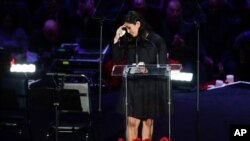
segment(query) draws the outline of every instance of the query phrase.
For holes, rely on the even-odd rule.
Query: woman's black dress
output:
[[[128,116],[130,116],[141,119],[146,118],[152,118],[164,115],[168,115],[168,76],[128,76],[127,83],[127,92],[128,104],[127,108]],[[167,64],[167,49],[164,41],[159,35],[154,33],[150,33],[146,38],[138,37],[133,39],[129,39],[125,37],[120,40],[119,42],[113,45],[113,56],[114,60],[118,61],[122,58],[125,57],[128,65],[131,65],[132,63],[136,63],[136,52],[138,55],[138,62],[143,62],[146,64],[157,64],[157,59],[159,64]],[[125,99],[126,95],[125,86],[125,81],[123,81],[121,89],[121,96],[118,102],[118,112],[124,114],[126,109],[125,106]],[[159,57],[157,58],[157,53]]]

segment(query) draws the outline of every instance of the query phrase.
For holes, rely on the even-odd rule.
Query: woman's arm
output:
[[[123,45],[120,44],[121,40],[120,42],[121,39],[120,39],[123,35],[124,37],[125,32],[126,31],[122,29],[126,26],[123,25],[121,26],[116,30],[116,34],[113,40],[112,53],[113,60],[116,62],[120,61],[123,58],[124,54],[124,49]]]

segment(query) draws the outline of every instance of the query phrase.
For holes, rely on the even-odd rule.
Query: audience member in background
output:
[[[77,42],[81,45],[82,48],[99,48],[98,44],[100,35],[100,25],[99,21],[92,18],[92,16],[94,13],[96,9],[95,5],[94,0],[77,0],[77,7],[74,9],[73,14],[73,20],[72,33],[75,37]],[[91,42],[95,42],[97,46],[93,47],[93,43],[92,45]],[[107,36],[103,36],[104,38]],[[102,33],[106,34],[105,32]]]
[[[233,0],[231,3],[231,4],[234,9],[235,18],[237,22],[238,25],[236,26],[239,28],[239,32],[237,33],[240,33],[247,30],[250,30],[250,1],[248,0]]]
[[[162,35],[164,38],[168,47],[169,51],[169,60],[173,60],[183,65],[183,71],[188,72],[194,73],[196,69],[195,70],[196,50],[196,32],[194,24],[188,23],[183,20],[182,15],[182,6],[179,0],[170,0],[166,5],[166,15],[165,19],[162,24]]]
[[[204,12],[203,12],[201,7],[200,4],[201,3],[200,0],[180,0],[180,2],[182,6],[182,11],[185,11],[183,12],[182,13],[183,19],[188,22],[196,22],[198,23],[205,22],[205,17]]]
[[[242,33],[238,35],[235,41],[235,46],[234,55],[236,55],[238,67],[238,72],[237,70],[236,78],[239,80],[243,80],[250,81],[250,55],[249,57],[250,51],[250,30],[248,31],[242,32]]]
[[[26,51],[28,47],[28,39],[26,33],[23,28],[19,28],[17,25],[18,21],[18,18],[15,12],[10,10],[6,10],[1,13],[1,17],[0,34],[0,47],[5,49],[5,50],[10,52],[12,57],[17,61],[21,61],[22,62],[26,60]]]
[[[42,6],[42,0],[25,0],[26,2],[27,7],[32,15],[33,12],[34,14],[34,11],[40,7],[41,4]]]
[[[222,0],[208,0],[201,6],[204,10],[206,17],[206,22],[201,25],[201,40],[204,46],[202,54],[203,67],[202,69],[207,77],[207,80],[220,79],[224,78],[224,75],[230,73],[234,73],[235,69],[235,64],[234,60],[230,56],[230,52],[232,51],[232,47],[236,32],[235,30],[235,23],[228,11],[226,7],[226,3]]]
[[[71,25],[72,23],[70,15],[70,13],[67,8],[66,8],[61,5],[60,6],[59,0],[42,0],[42,5],[35,10],[33,16],[33,27],[35,31],[38,28],[42,28],[43,25],[45,21],[49,19],[53,19],[59,23],[57,24],[60,24],[62,34],[70,34]]]
[[[67,42],[67,43],[71,41],[71,39],[67,37],[63,34],[61,32],[61,28],[58,23],[54,20],[50,20],[52,19],[45,21],[43,28],[35,31],[31,34],[29,47],[28,51],[28,61],[31,62],[37,62],[37,63],[42,65],[42,67],[48,67],[49,64],[50,66],[51,60],[53,57],[55,50],[61,46],[61,44]]]
[[[152,1],[148,0],[130,0],[128,4],[129,4],[129,10],[133,10],[141,14],[148,22],[156,32],[160,31],[161,30],[157,23],[159,23],[163,17],[161,6],[161,2],[157,2],[156,0]]]
[[[111,9],[107,10],[107,8],[103,8],[103,5],[101,5],[97,8],[94,0],[77,0],[77,7],[74,9],[73,14],[73,19],[72,34],[75,35],[76,40],[80,45],[81,49],[99,50],[100,46],[100,27],[102,23],[102,37],[103,45],[107,44],[108,41],[110,41],[113,35],[111,29],[111,26],[115,26],[113,25],[113,21],[107,20],[109,15],[107,15],[107,12],[111,12]],[[112,18],[116,18],[114,17],[109,17]],[[106,3],[108,2],[104,2],[102,3]],[[118,13],[114,13],[112,14],[116,14]],[[106,11],[101,11],[104,10]]]
[[[0,13],[1,13],[6,10],[9,10],[14,12],[15,14],[16,12],[17,17],[16,17],[18,21],[19,22],[15,24],[19,25],[17,26],[23,28],[28,35],[29,35],[29,34],[31,30],[31,15],[29,10],[25,2],[18,1],[18,2],[15,0],[0,0]]]

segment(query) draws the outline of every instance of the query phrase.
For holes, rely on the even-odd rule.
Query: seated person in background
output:
[[[32,14],[32,25],[34,30],[38,29],[43,27],[44,22],[50,19],[53,19],[57,21],[60,26],[61,27],[60,32],[66,35],[69,35],[72,22],[69,10],[63,6],[60,2],[62,1],[60,0],[41,0],[41,4]]]
[[[164,15],[162,11],[161,11],[162,9],[160,5],[161,2],[156,0],[152,1],[148,0],[130,0],[129,3],[130,8],[128,9],[133,10],[141,14],[147,20],[154,30],[155,31],[157,32],[161,30],[160,26],[157,25],[159,24],[157,23],[162,21]],[[159,21],[158,22],[154,22],[157,21]]]
[[[1,13],[6,10],[10,10],[15,13],[16,13],[16,17],[18,20],[18,27],[20,27],[24,29],[27,35],[29,35],[31,28],[31,15],[29,10],[26,4],[27,3],[23,1],[11,0],[0,0],[0,13]]]
[[[0,37],[0,47],[7,51],[11,53],[11,57],[15,59],[18,62],[22,62],[26,60],[26,51],[28,47],[28,39],[25,31],[24,30],[24,29],[17,27],[17,22],[18,24],[17,18],[17,14],[10,10],[6,10],[1,13],[1,18]]]
[[[30,62],[36,62],[41,65],[43,65],[40,67],[44,67],[47,68],[53,58],[53,54],[55,50],[61,46],[61,44],[66,42],[70,42],[70,38],[65,37],[61,32],[59,24],[54,20],[50,20],[52,19],[45,21],[43,28],[41,29],[39,29],[32,34],[30,38],[30,43],[28,51],[28,59],[26,59]]]
[[[182,9],[180,1],[176,0],[170,0],[166,5],[166,15],[164,20],[162,23],[162,33],[161,33],[165,40],[168,48],[169,50],[169,60],[174,60],[172,61],[179,63],[177,64],[182,64],[183,70],[181,71],[194,73],[196,69],[195,70],[196,50],[196,32],[195,27],[193,24],[185,22],[183,18],[182,17]]]
[[[250,56],[249,58],[250,50],[250,31],[245,31],[238,35],[235,41],[235,52],[237,53],[234,53],[236,56],[237,61],[239,66],[238,67],[238,72],[237,70],[238,77],[236,74],[237,79],[242,80],[250,81],[250,73],[249,75],[250,69]]]
[[[227,9],[225,9],[226,3],[222,0],[207,0],[202,6],[203,9],[206,16],[206,22],[201,25],[201,39],[204,46],[204,50],[202,60],[204,73],[207,77],[207,80],[210,81],[216,79],[224,79],[226,74],[234,74],[235,68],[235,64],[233,58],[231,58],[230,54],[232,50],[232,47],[236,32],[235,29],[236,25],[234,21],[229,13]]]
[[[99,49],[100,35],[100,21],[102,17],[95,17],[95,11],[99,14],[100,10],[96,8],[95,1],[93,0],[77,0],[77,3],[75,8],[72,14],[72,24],[71,34],[75,36],[76,42],[80,44],[81,49]],[[110,41],[112,36],[111,35],[110,27],[108,23],[109,22],[104,22],[103,25],[103,40],[105,44],[107,42],[105,41]],[[104,17],[108,15],[103,14],[103,18]],[[92,17],[94,16],[95,18]]]
[[[73,13],[73,21],[72,32],[78,37],[82,37],[86,38],[88,36],[94,36],[91,34],[97,34],[99,30],[98,27],[98,22],[96,22],[91,18],[94,13],[94,12],[96,9],[93,0],[77,0],[77,5],[74,10]],[[91,32],[91,28],[93,31],[97,31],[95,32]],[[94,29],[96,30],[93,30]]]

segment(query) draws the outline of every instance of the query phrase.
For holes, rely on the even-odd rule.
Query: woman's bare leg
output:
[[[128,117],[127,133],[127,141],[131,141],[136,138],[138,137],[138,128],[140,123],[140,119],[139,119],[132,117]]]
[[[153,123],[154,123],[153,119],[145,119],[147,120],[143,120],[142,133],[142,140],[148,139],[152,139],[153,131]]]

